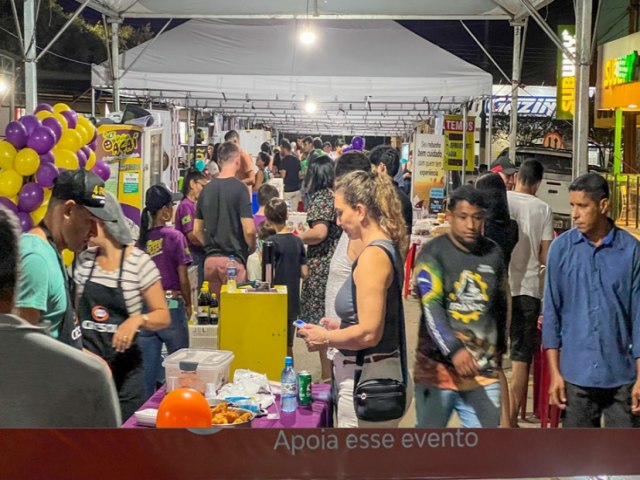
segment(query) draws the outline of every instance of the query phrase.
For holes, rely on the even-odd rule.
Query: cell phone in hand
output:
[[[298,319],[293,322],[293,326],[299,329],[304,327],[306,326],[306,322],[303,321],[299,319]]]

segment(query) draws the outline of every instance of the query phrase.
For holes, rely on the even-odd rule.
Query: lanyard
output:
[[[57,258],[64,277],[66,288],[70,298],[71,299],[75,298],[75,286],[70,278],[68,274],[61,255],[56,246],[51,232],[43,221],[38,225],[45,235],[47,240],[55,252]]]

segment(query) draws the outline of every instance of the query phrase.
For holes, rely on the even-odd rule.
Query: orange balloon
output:
[[[168,393],[159,405],[156,424],[157,428],[211,428],[212,424],[211,410],[209,404],[203,395],[194,389],[186,388],[179,388]]]

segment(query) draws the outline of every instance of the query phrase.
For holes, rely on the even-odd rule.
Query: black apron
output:
[[[129,349],[121,353],[117,352],[112,345],[113,336],[120,325],[129,318],[127,307],[121,286],[121,282],[126,249],[123,249],[116,288],[107,287],[91,281],[97,258],[97,252],[81,296],[78,302],[78,315],[81,321],[83,344],[85,348],[102,358],[109,364],[118,393],[123,421],[129,418],[145,401],[144,392],[142,352],[138,342],[138,335],[135,336]]]
[[[74,303],[72,300],[75,296],[75,285],[72,279],[68,276],[67,271],[61,256],[53,240],[52,233],[42,221],[39,226],[45,235],[49,243],[55,252],[64,277],[66,296],[66,309],[61,323],[59,328],[58,339],[64,343],[80,350],[83,348],[82,335],[81,329],[74,309]]]

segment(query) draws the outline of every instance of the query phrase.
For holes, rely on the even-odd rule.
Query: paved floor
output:
[[[408,355],[408,364],[411,373],[415,359],[415,351],[417,343],[419,318],[420,318],[419,303],[414,299],[409,299],[404,302],[406,324],[406,328]],[[308,370],[316,381],[320,379],[320,371],[319,354],[315,352],[309,353],[301,339],[296,338],[294,342],[294,354],[296,370]],[[401,422],[400,426],[409,428],[415,426],[415,406],[412,404]],[[520,421],[520,427],[539,427],[537,421],[532,415],[528,415],[527,421]],[[529,392],[528,407],[527,411],[532,412],[532,399],[531,394],[533,389],[530,384]],[[454,427],[460,425],[454,414],[448,426]],[[504,367],[508,379],[510,376],[510,364],[506,359]]]

